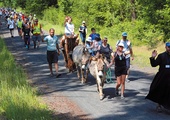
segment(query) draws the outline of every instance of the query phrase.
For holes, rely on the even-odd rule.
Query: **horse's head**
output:
[[[88,62],[90,57],[90,53],[89,53],[87,48],[85,46],[83,49],[82,62],[82,69],[84,70]]]
[[[105,71],[105,67],[106,65],[104,61],[105,57],[103,54],[100,54],[98,57],[97,61],[97,65],[98,75],[100,78],[103,77]]]

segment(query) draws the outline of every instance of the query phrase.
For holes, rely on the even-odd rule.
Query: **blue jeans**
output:
[[[126,58],[126,65],[127,71],[130,67],[130,57],[128,58]]]
[[[83,43],[85,43],[86,36],[85,38],[84,35],[81,33],[80,32],[80,37]]]

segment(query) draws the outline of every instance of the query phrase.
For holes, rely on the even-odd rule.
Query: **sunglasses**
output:
[[[170,46],[166,46],[169,48],[170,48]]]

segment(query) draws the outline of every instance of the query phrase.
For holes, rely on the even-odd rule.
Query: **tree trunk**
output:
[[[131,9],[132,21],[136,20],[136,16],[137,18],[136,13],[135,4],[135,0],[131,0],[131,3],[132,9]]]

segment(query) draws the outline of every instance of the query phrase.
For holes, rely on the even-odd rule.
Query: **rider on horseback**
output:
[[[74,24],[72,24],[72,18],[70,16],[66,16],[64,24],[65,26],[65,36],[64,34],[60,42],[60,48],[63,49],[63,45],[66,38],[66,37],[71,38],[75,38],[79,35],[75,35],[74,32]],[[75,40],[78,41],[78,40],[79,39]]]

